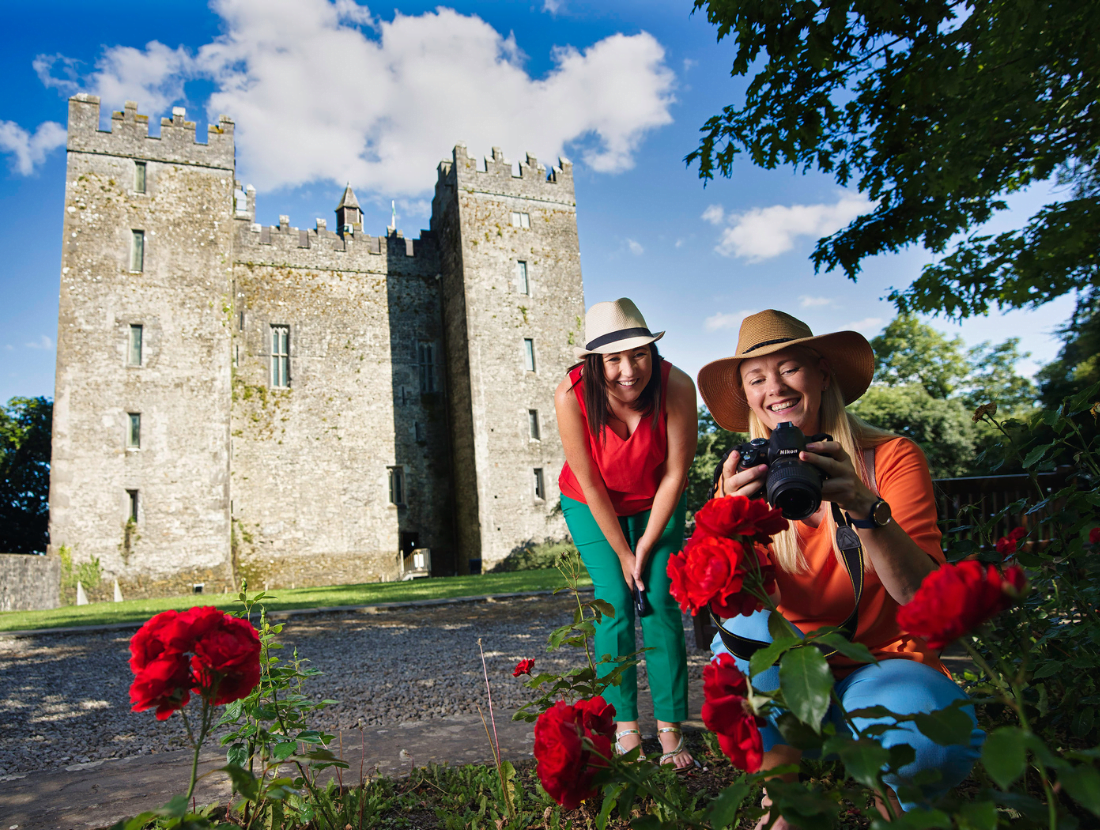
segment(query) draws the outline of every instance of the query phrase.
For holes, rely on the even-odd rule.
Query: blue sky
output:
[[[460,140],[478,157],[499,145],[514,163],[530,151],[548,166],[561,154],[574,162],[586,304],[630,295],[655,329],[666,329],[661,351],[692,375],[708,360],[734,353],[738,322],[746,313],[774,306],[804,318],[816,332],[851,327],[873,337],[895,313],[884,297],[891,286],[907,286],[931,256],[918,248],[868,261],[857,284],[838,274],[814,274],[808,256],[818,236],[834,231],[861,211],[862,197],[817,174],[759,170],[741,160],[730,178],[704,185],[684,163],[706,118],[739,99],[746,81],[729,77],[732,49],[687,2],[548,0],[437,4],[402,1],[399,8],[358,6],[353,0],[240,0],[135,2],[62,0],[43,7],[24,3],[6,10],[0,38],[0,69],[6,82],[0,104],[0,297],[0,398],[53,394],[65,159],[63,131],[69,94],[84,90],[103,96],[103,125],[125,100],[135,100],[154,125],[181,105],[204,136],[206,124],[224,111],[236,121],[238,178],[257,187],[257,221],[274,225],[283,213],[299,228],[332,216],[345,182],[351,182],[363,206],[368,233],[383,233],[396,200],[399,229],[413,238],[426,226],[436,163]],[[1032,358],[1020,364],[1027,374],[1056,355],[1059,344],[1052,333],[1073,311],[1068,297],[1031,312],[996,313],[958,325],[929,321],[969,343],[1019,336]],[[990,228],[1010,227],[1043,203],[1047,190],[1022,193]]]

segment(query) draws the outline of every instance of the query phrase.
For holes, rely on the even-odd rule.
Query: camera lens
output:
[[[801,520],[815,513],[821,504],[821,486],[820,475],[815,468],[800,462],[772,465],[767,478],[767,501],[782,511],[783,516],[789,520]]]

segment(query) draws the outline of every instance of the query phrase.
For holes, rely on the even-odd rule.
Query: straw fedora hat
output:
[[[809,346],[828,361],[846,404],[856,401],[867,389],[873,376],[874,356],[871,346],[863,335],[853,331],[844,331],[815,336],[806,324],[790,315],[776,310],[766,310],[748,317],[741,323],[736,354],[707,364],[698,373],[698,387],[705,404],[717,423],[727,430],[741,432],[748,431],[750,409],[743,391],[739,367],[743,360],[763,356],[797,345]]]
[[[596,303],[588,311],[585,318],[585,346],[573,348],[576,359],[581,360],[589,354],[609,354],[632,349],[657,341],[664,336],[664,330],[654,335],[649,329],[644,318],[633,301],[626,297],[613,301]]]

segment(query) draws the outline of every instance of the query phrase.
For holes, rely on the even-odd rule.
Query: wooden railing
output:
[[[1007,506],[1022,499],[1032,503],[1038,501],[1038,493],[1029,475],[1012,475],[935,479],[933,485],[940,527],[945,531],[960,524],[969,525],[979,520],[985,521]],[[1015,527],[1022,526],[1029,530],[1024,549],[1040,549],[1050,542],[1050,526],[1040,524],[1041,519],[1058,506],[1053,504],[1046,510],[1027,515],[1026,511],[1000,518],[994,527],[992,535],[994,540],[1009,533]],[[1048,495],[1064,487],[1076,469],[1067,465],[1052,472],[1039,474],[1038,479],[1044,493]],[[694,618],[696,648],[707,650],[717,630],[707,614],[702,612]],[[977,542],[977,533],[973,530],[952,534],[952,540],[966,539]]]

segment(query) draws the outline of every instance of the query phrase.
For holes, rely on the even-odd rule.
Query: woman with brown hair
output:
[[[612,604],[615,618],[605,617],[595,631],[595,655],[625,656],[635,653],[635,586],[650,608],[640,616],[647,653],[645,659],[662,751],[661,761],[685,770],[695,763],[684,746],[679,724],[688,716],[686,652],[681,612],[669,593],[668,556],[683,546],[687,474],[698,442],[695,388],[690,377],[661,358],[655,344],[665,332],[652,333],[632,300],[624,298],[594,305],[585,316],[585,346],[574,350],[579,361],[555,391],[556,414],[567,461],[559,479],[564,517],[594,585],[596,597]],[[633,667],[623,673],[621,685],[606,688],[604,698],[615,707],[617,720],[616,749],[623,754],[639,746],[636,671]],[[601,675],[615,667],[602,663]]]

